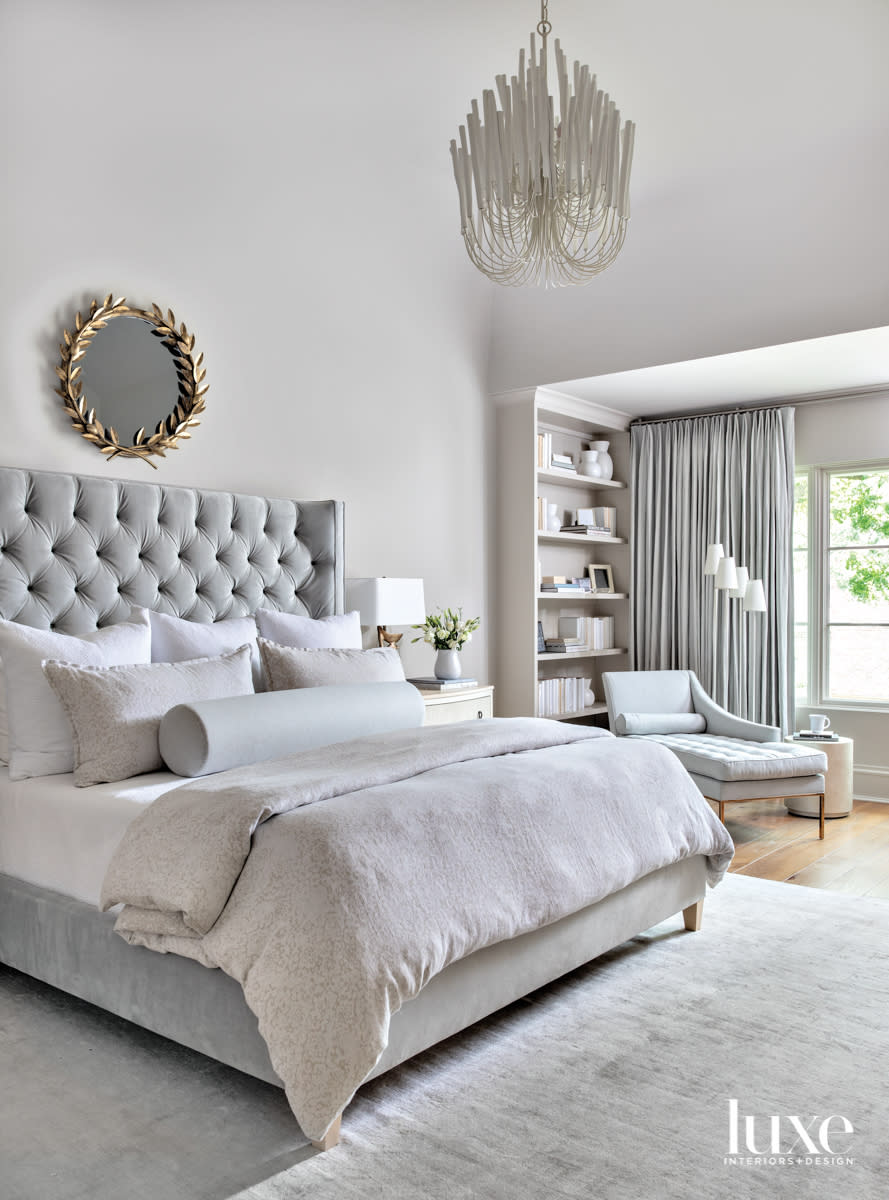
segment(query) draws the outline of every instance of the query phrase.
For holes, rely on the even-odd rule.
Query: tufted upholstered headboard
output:
[[[126,618],[133,604],[203,622],[247,614],[263,606],[318,617],[343,611],[343,504],[339,501],[294,501],[101,478],[0,467],[0,618],[77,635]]]

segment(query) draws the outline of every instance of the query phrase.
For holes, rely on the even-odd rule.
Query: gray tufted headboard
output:
[[[343,504],[339,501],[302,502],[91,477],[0,467],[0,618],[77,635],[126,618],[132,603],[201,622],[248,614],[263,606],[318,617],[343,611]]]

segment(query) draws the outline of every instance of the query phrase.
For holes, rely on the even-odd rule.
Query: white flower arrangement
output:
[[[422,637],[412,638],[412,642],[423,641],[431,645],[437,650],[459,650],[472,639],[472,634],[480,625],[480,618],[464,619],[462,615],[462,607],[455,611],[447,608],[427,616],[425,623],[413,625],[412,628],[422,631]]]

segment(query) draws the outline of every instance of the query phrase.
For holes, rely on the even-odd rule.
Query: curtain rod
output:
[[[887,391],[887,384],[872,384],[863,388],[856,388],[851,391],[824,391],[815,396],[799,396],[787,397],[783,400],[765,400],[757,404],[735,404],[730,408],[711,408],[699,413],[678,413],[672,416],[636,416],[630,422],[630,429],[634,425],[661,425],[666,421],[693,421],[698,416],[730,416],[735,413],[761,413],[770,408],[799,408],[800,404],[825,404],[832,400],[846,400],[859,396],[867,396],[880,392]]]
[[[783,407],[795,407],[801,404],[814,403],[825,400],[821,396],[802,399],[784,400],[747,405],[739,405],[721,409],[689,412],[663,416],[634,418],[630,423],[631,428],[636,425],[692,420],[698,418],[762,411]]]

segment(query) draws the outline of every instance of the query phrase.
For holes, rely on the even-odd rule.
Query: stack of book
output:
[[[603,525],[583,524],[575,523],[573,524],[563,524],[560,529],[561,532],[577,533],[593,537],[597,536],[614,536],[611,528]]]
[[[549,466],[551,470],[563,471],[567,474],[576,474],[576,470],[573,461],[569,455],[565,454],[557,454],[555,453],[551,455]]]
[[[588,706],[592,684],[592,679],[573,677],[557,677],[538,680],[538,714],[543,717],[561,716],[577,712]]]
[[[540,580],[540,592],[551,594],[580,595],[590,595],[592,590],[592,580],[588,577],[571,577],[555,575],[543,575]]]
[[[614,616],[573,616],[559,618],[558,637],[564,644],[567,652],[610,649],[614,647]]]
[[[432,677],[419,677],[417,678],[410,678],[406,681],[423,690],[434,690],[443,691],[463,688],[478,687],[478,679],[465,677],[451,680],[443,680]]]

